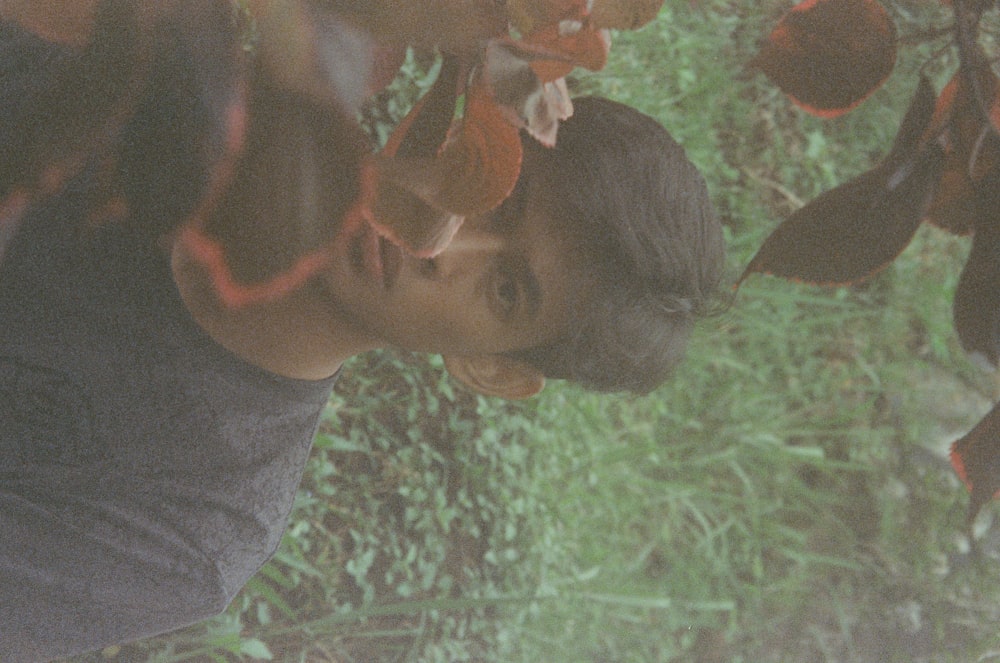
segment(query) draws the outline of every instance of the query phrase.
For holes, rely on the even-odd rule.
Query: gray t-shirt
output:
[[[171,279],[168,257],[138,233],[118,226],[92,231],[80,222],[89,188],[78,183],[30,212],[0,265],[0,662],[36,661],[86,651],[184,626],[222,611],[241,587],[279,545],[322,410],[332,389],[333,379],[316,382],[283,379],[246,363],[213,342],[190,318]]]

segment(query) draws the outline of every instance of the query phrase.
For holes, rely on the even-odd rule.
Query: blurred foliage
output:
[[[321,430],[282,548],[219,620],[103,654],[102,660],[459,661],[560,662],[987,661],[1000,659],[1000,543],[987,511],[971,539],[962,525],[967,497],[944,458],[947,445],[980,418],[997,394],[997,384],[966,361],[954,337],[948,307],[969,242],[926,227],[896,263],[868,283],[850,288],[822,289],[756,276],[746,283],[727,312],[705,321],[674,381],[647,397],[599,396],[557,383],[531,402],[516,405],[475,397],[453,386],[438,361],[382,352],[348,364]],[[855,112],[829,122],[806,116],[744,64],[789,2],[737,0],[668,1],[657,22],[636,33],[616,35],[607,70],[573,80],[577,92],[603,94],[637,107],[664,122],[705,174],[726,229],[734,275],[782,217],[815,195],[868,168],[890,144],[922,66],[941,84],[949,56],[918,37],[942,21],[936,3],[898,0],[889,4],[909,44],[891,81]],[[419,92],[433,59],[411,56],[408,71],[365,117],[372,134],[382,139]]]

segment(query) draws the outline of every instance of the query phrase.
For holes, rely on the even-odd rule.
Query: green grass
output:
[[[967,495],[949,468],[943,450],[988,410],[997,386],[964,359],[951,328],[950,301],[969,242],[926,227],[896,262],[866,285],[822,290],[757,275],[745,282],[728,311],[704,322],[674,380],[646,398],[597,396],[557,383],[533,401],[518,406],[470,396],[444,377],[439,361],[382,353],[350,364],[328,412],[281,551],[217,621],[104,654],[110,660],[448,661],[547,662],[991,661],[1000,657],[1000,581],[995,534],[982,527],[978,555],[969,554],[963,525]],[[608,70],[575,80],[578,91],[608,94],[658,117],[705,173],[727,231],[732,279],[778,222],[800,203],[872,166],[891,142],[924,56],[907,49],[891,81],[855,112],[828,123],[805,116],[744,64],[787,2],[668,2],[658,21],[638,33],[616,35]],[[895,2],[906,29],[929,23],[927,3]]]

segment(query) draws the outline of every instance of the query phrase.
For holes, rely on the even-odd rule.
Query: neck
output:
[[[215,341],[240,358],[269,372],[286,377],[305,380],[318,380],[331,376],[348,357],[376,348],[371,341],[337,316],[319,292],[307,285],[294,292],[273,301],[233,309],[220,301],[204,268],[179,243],[174,246],[172,257],[173,276],[182,300],[196,323]]]

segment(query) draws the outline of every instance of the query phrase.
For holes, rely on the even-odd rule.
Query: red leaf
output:
[[[185,0],[180,2],[158,4],[158,19],[147,26],[142,35],[145,62],[142,71],[144,85],[130,109],[133,115],[125,128],[126,135],[117,154],[120,185],[132,218],[140,221],[149,235],[167,234],[178,227],[191,214],[205,195],[212,195],[205,185],[213,176],[214,170],[233,160],[242,147],[246,121],[246,92],[248,72],[241,34],[233,23],[231,3],[224,1]]]
[[[25,190],[16,190],[0,202],[0,263],[2,263],[8,245],[14,237],[26,211],[30,203],[30,197]]]
[[[444,142],[455,115],[460,75],[462,68],[457,58],[446,55],[442,61],[438,76],[431,88],[418,101],[391,134],[382,151],[385,156],[413,156],[434,157]]]
[[[578,20],[588,15],[596,27],[619,30],[635,30],[655,19],[663,4],[662,0],[583,0],[508,0],[507,6],[511,21],[524,34],[532,32],[542,25],[548,25],[565,20]]]
[[[477,0],[342,0],[322,3],[344,13],[370,33],[381,44],[430,50],[436,48],[442,52],[463,55],[474,55],[486,40],[504,34],[509,26],[505,2]],[[274,2],[274,0],[251,0],[255,2]]]
[[[541,27],[557,23],[563,20],[582,20],[588,13],[588,0],[507,0],[506,7],[512,24],[523,34],[528,34],[537,30]]]
[[[927,131],[927,137],[932,140],[940,136],[945,146],[946,158],[941,185],[928,210],[926,220],[944,229],[957,234],[967,234],[972,231],[975,218],[980,214],[975,201],[974,182],[1000,163],[1000,152],[995,141],[985,139],[993,130],[985,117],[986,112],[981,106],[980,96],[993,100],[993,110],[1000,104],[1000,82],[987,64],[975,72],[959,71],[942,91],[938,100],[934,119]],[[970,76],[977,76],[977,88],[970,85]]]
[[[410,168],[415,168],[413,160],[423,163],[433,162],[446,139],[453,120],[457,102],[457,95],[464,68],[456,57],[445,56],[435,83],[400,123],[388,140],[380,158],[379,175],[374,204],[364,217],[380,234],[414,254],[430,256],[446,246],[463,221],[463,217],[435,207],[394,179],[394,173],[405,170],[398,160],[406,158]]]
[[[98,0],[6,0],[0,10],[3,20],[16,22],[26,29],[46,40],[77,48],[83,48],[90,40],[97,12]]]
[[[981,177],[974,180],[972,186],[974,190],[970,200],[974,205],[974,233],[972,247],[958,284],[953,301],[954,323],[962,345],[966,352],[984,357],[994,367],[1000,364],[1000,163],[994,161],[991,169]],[[996,153],[1000,150],[1000,139],[990,128],[984,135],[984,148]]]
[[[329,262],[333,239],[344,224],[354,224],[371,200],[372,176],[366,159],[371,152],[350,103],[367,87],[358,72],[369,72],[372,52],[356,31],[328,13],[288,0],[260,8],[260,50],[252,82],[243,149],[232,149],[211,173],[210,187],[180,233],[180,240],[209,273],[221,301],[233,307],[282,297],[302,284]],[[230,136],[243,136],[244,132],[232,130]]]
[[[46,52],[47,57],[41,58],[28,52],[25,59],[10,57],[3,64],[10,74],[5,81],[4,117],[0,127],[0,195],[6,195],[16,188],[24,189],[32,198],[45,196],[55,191],[97,152],[111,152],[113,138],[126,120],[136,84],[138,62],[144,59],[131,3],[104,3],[92,17],[93,6],[82,2],[80,7],[62,7],[70,18],[68,24],[47,28],[57,32],[74,27],[86,31],[64,36],[70,41],[90,40],[80,52]],[[32,1],[13,6],[14,18],[29,24],[29,28],[45,32],[45,27],[31,24],[35,19],[45,22],[48,12],[65,3],[43,2],[36,7]],[[31,76],[19,71],[30,67]]]
[[[894,67],[896,55],[896,28],[885,9],[876,0],[806,0],[793,7],[779,22],[751,64],[758,67],[784,92],[808,112],[824,117],[834,117],[848,111],[859,104],[884,82]]]
[[[866,278],[889,263],[907,246],[916,230],[940,176],[943,158],[939,145],[924,143],[921,138],[933,114],[935,96],[930,83],[923,78],[893,146],[883,163],[853,180],[823,194],[796,212],[772,233],[744,271],[741,281],[751,273],[761,272],[812,283],[850,283]]]
[[[635,30],[654,20],[663,4],[663,0],[594,0],[592,12],[592,19],[597,26],[604,28],[624,30]]]
[[[468,93],[464,117],[458,137],[447,145],[440,156],[444,176],[433,200],[442,209],[466,216],[480,214],[494,208],[506,198],[514,188],[520,172],[522,149],[518,129],[510,124],[500,108],[485,89],[475,87]]]
[[[246,147],[236,164],[222,165],[215,171],[213,194],[206,197],[181,232],[180,238],[192,256],[204,265],[221,300],[233,308],[282,297],[303,284],[329,262],[333,238],[345,224],[355,224],[371,201],[373,174],[363,159],[367,151],[361,132],[351,117],[337,115],[328,108],[319,108],[288,93],[259,89],[252,100]]]
[[[953,300],[953,314],[955,327],[962,345],[967,353],[981,356],[993,366],[1000,364],[1000,230],[994,226],[1000,221],[995,211],[991,220],[994,225],[988,231],[979,224],[973,238],[972,247],[959,281]]]
[[[454,218],[482,214],[502,202],[512,191],[520,172],[522,150],[518,129],[509,122],[486,88],[482,84],[472,87],[467,96],[465,113],[457,132],[437,157],[401,157],[380,160],[378,202],[374,223],[383,233],[418,255],[430,255],[442,250],[460,222]],[[414,210],[412,197],[407,198],[402,191],[414,194],[426,205]]]
[[[572,114],[572,103],[563,78],[543,83],[533,66],[538,62],[537,58],[547,59],[550,55],[544,50],[540,56],[532,47],[508,40],[494,40],[487,48],[485,66],[485,82],[490,88],[496,101],[507,114],[509,121],[526,130],[544,145],[551,146],[555,144],[559,122]]]
[[[966,435],[952,444],[951,459],[953,467],[971,493],[967,516],[968,522],[972,522],[983,506],[1000,493],[1000,405],[998,405]]]
[[[536,58],[530,63],[541,82],[550,82],[566,76],[578,65],[593,71],[601,70],[606,64],[610,46],[610,35],[607,30],[598,29],[588,20],[569,20],[545,26],[527,36],[522,42],[529,47],[535,48],[537,52],[550,54],[549,58]]]
[[[370,91],[375,76],[383,73],[373,71],[376,53],[375,45],[368,34],[334,12],[302,0],[247,0],[258,29],[257,58],[266,78],[276,87],[295,92],[323,105],[339,107],[352,112]]]

